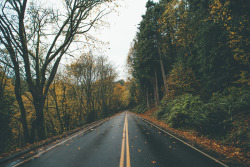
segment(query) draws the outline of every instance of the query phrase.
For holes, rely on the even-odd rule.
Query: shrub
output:
[[[190,94],[186,94],[184,95],[178,96],[178,97],[172,100],[167,101],[163,102],[163,107],[161,107],[157,114],[157,118],[161,118],[166,121],[169,125],[176,128],[183,127],[188,127],[193,125],[190,122],[192,119],[194,111],[196,111],[199,107],[202,102],[199,96],[194,96]]]
[[[147,108],[145,104],[141,104],[137,106],[130,111],[141,114],[146,112],[147,110]]]
[[[162,101],[160,109],[155,114],[157,118],[163,120],[172,127],[177,128],[190,128],[196,130],[202,134],[213,137],[228,138],[227,140],[232,142],[237,140],[237,142],[241,141],[246,140],[249,135],[247,131],[248,131],[247,124],[246,125],[247,119],[243,121],[236,115],[244,115],[249,118],[250,102],[250,96],[249,89],[239,89],[234,87],[230,87],[222,93],[214,93],[208,102],[203,102],[199,96],[194,96],[190,94],[186,94],[176,97],[175,99]]]
[[[216,136],[223,136],[232,131],[235,127],[233,124],[236,115],[240,113],[245,113],[245,114],[249,113],[250,105],[249,103],[250,99],[250,95],[248,90],[246,89],[240,89],[233,87],[231,87],[227,89],[222,93],[214,93],[210,101],[202,106],[204,114],[204,118],[201,121],[201,126],[202,124],[200,131],[204,134]]]

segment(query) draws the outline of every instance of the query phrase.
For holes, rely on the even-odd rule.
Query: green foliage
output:
[[[139,91],[139,87],[137,81],[136,82],[135,78],[131,78],[133,79],[129,79],[128,83],[129,95],[129,108],[134,108],[136,106],[140,103],[139,98],[140,100],[141,93]]]
[[[202,108],[204,112],[204,117],[201,121],[201,125],[202,125],[199,130],[204,134],[209,134],[215,136],[222,136],[228,134],[232,129],[233,131],[234,127],[233,123],[237,117],[235,117],[239,114],[243,114],[246,115],[249,113],[250,109],[250,103],[249,105],[250,98],[249,89],[240,89],[233,87],[231,87],[227,89],[222,93],[214,93],[211,99],[208,103],[203,104]]]
[[[130,111],[141,114],[145,113],[147,110],[147,108],[145,104],[141,104],[137,106]]]
[[[147,9],[145,15],[142,16],[143,19],[140,23],[139,30],[134,41],[133,48],[133,53],[129,55],[129,67],[133,68],[132,73],[133,77],[136,78],[140,92],[143,92],[144,97],[148,94],[154,94],[156,75],[162,73],[160,72],[159,53],[158,46],[160,42],[161,36],[158,31],[159,27],[158,20],[162,13],[164,8],[158,4],[151,1],[148,1],[146,5]],[[148,96],[149,99],[143,98],[143,103],[147,103],[149,101],[153,102],[153,96]],[[162,83],[159,76],[157,76],[157,83],[160,88]]]
[[[162,101],[162,105],[156,116],[157,116],[158,119],[162,119],[166,121],[169,125],[176,128],[188,126],[191,126],[190,122],[189,122],[192,118],[195,111],[199,109],[199,107],[202,103],[199,96],[194,96],[190,94],[186,94],[179,96],[172,100],[170,100]]]
[[[211,0],[207,1],[195,0],[180,1],[178,0],[162,0],[157,3],[148,2],[146,14],[144,15],[139,28],[133,48],[133,54],[129,56],[131,70],[135,79],[138,83],[137,91],[144,92],[141,103],[152,102],[144,97],[153,96],[153,82],[155,66],[159,66],[159,61],[164,67],[157,71],[163,71],[164,91],[162,91],[162,102],[158,111],[154,114],[158,119],[162,119],[171,126],[177,128],[189,128],[197,131],[204,135],[221,139],[224,141],[239,145],[246,144],[249,139],[249,125],[250,95],[249,88],[250,82],[249,65],[250,59],[249,48],[249,12],[248,8],[249,4],[242,1],[224,0]],[[162,87],[163,83],[160,79],[159,82]],[[137,111],[141,112],[139,105]]]
[[[246,119],[242,121],[238,119],[238,115],[249,115],[250,105],[249,103],[250,99],[249,89],[239,89],[234,87],[230,87],[222,93],[214,93],[210,101],[206,102],[202,101],[199,96],[194,96],[190,94],[181,95],[172,100],[162,101],[162,105],[160,109],[156,114],[157,118],[163,120],[171,126],[175,128],[189,128],[194,129],[198,131],[202,134],[214,137],[223,137],[228,136],[228,140],[238,139],[241,140],[246,140],[247,132],[247,128],[245,124],[245,128],[240,128],[242,124],[246,123]],[[238,128],[240,131],[235,132]]]

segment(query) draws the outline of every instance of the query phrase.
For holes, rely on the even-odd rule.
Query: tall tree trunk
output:
[[[157,107],[159,104],[159,94],[158,81],[157,72],[155,67],[155,103]]]
[[[26,112],[22,99],[20,92],[20,91],[17,90],[21,88],[19,86],[21,85],[17,86],[16,85],[17,85],[19,84],[15,83],[15,91],[16,98],[18,102],[20,111],[21,111],[21,121],[23,129],[24,138],[24,142],[26,143],[30,143],[31,142],[28,128],[27,123],[26,116]]]
[[[43,110],[45,101],[44,99],[46,98],[43,97],[41,98],[36,98],[38,99],[34,100],[34,104],[36,112],[36,120],[37,136],[39,140],[44,140],[46,137],[46,131],[45,127],[44,114]]]
[[[168,87],[167,89],[167,81],[164,68],[162,60],[162,57],[160,47],[158,47],[158,51],[160,56],[160,63],[162,75],[163,80],[164,84],[164,92],[167,96]]]
[[[14,67],[16,79],[15,80],[15,94],[17,102],[18,102],[19,108],[21,112],[21,121],[23,129],[24,138],[24,142],[27,143],[31,142],[28,128],[27,123],[26,116],[26,112],[22,99],[21,95],[21,91],[20,74],[18,65]]]
[[[11,59],[12,62],[14,66],[15,77],[15,94],[17,102],[18,102],[19,108],[21,112],[21,121],[23,129],[24,138],[24,142],[27,143],[31,142],[30,136],[27,124],[26,115],[26,111],[22,100],[21,93],[21,87],[20,74],[20,70],[19,66],[18,59],[17,55],[13,49],[14,48],[9,47],[6,49],[8,49]]]

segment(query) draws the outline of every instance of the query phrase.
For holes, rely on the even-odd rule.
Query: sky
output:
[[[145,14],[146,8],[146,2],[149,0],[122,0],[121,7],[118,7],[117,12],[109,14],[105,20],[109,23],[109,27],[104,28],[103,30],[99,30],[97,38],[102,41],[109,43],[108,47],[106,47],[104,55],[108,57],[109,62],[113,64],[118,74],[118,79],[126,79],[128,75],[127,76],[126,62],[127,56],[132,42],[136,35],[137,29],[138,31],[139,24],[142,19],[141,15]],[[158,2],[158,0],[154,0],[154,2]]]

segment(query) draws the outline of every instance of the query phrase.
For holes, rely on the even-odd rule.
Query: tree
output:
[[[133,68],[133,75],[138,81],[141,88],[144,92],[146,98],[145,99],[148,108],[150,107],[151,101],[154,101],[156,107],[159,105],[160,97],[160,91],[159,87],[161,87],[163,81],[165,81],[165,73],[162,60],[161,54],[159,51],[160,38],[160,34],[158,31],[159,23],[158,25],[158,20],[161,15],[163,11],[163,7],[162,6],[151,1],[148,1],[146,5],[147,9],[146,14],[142,16],[142,20],[140,24],[139,31],[136,36],[135,43],[134,41],[134,46],[132,46],[130,54],[128,58],[128,63],[132,64]]]
[[[180,95],[187,94],[185,93],[193,94],[197,94],[199,91],[200,86],[196,79],[195,75],[194,74],[190,68],[184,66],[183,64],[179,63],[180,64],[175,64],[169,74],[167,79],[168,89],[169,89],[168,94],[166,94],[167,97],[165,98],[172,99]]]
[[[99,103],[101,113],[100,113],[102,118],[110,115],[114,113],[108,110],[111,109],[115,85],[115,79],[117,75],[112,65],[108,63],[107,59],[105,57],[99,56],[96,61],[97,75],[96,85],[95,85],[97,88],[97,93],[96,91],[97,97],[97,103]]]
[[[169,2],[165,2],[165,11],[160,19],[160,30],[162,33],[163,39],[165,39],[163,46],[165,46],[165,50],[171,53],[173,53],[172,58],[166,59],[169,61],[173,60],[170,64],[180,62],[191,68],[200,84],[201,84],[201,93],[204,98],[208,98],[216,91],[220,91],[224,89],[237,79],[234,77],[239,74],[240,68],[245,68],[233,59],[233,50],[230,48],[228,34],[223,27],[226,19],[215,22],[214,19],[217,18],[215,7],[217,6],[217,1],[203,1],[199,0],[185,1],[180,1],[174,0]]]
[[[8,72],[7,69],[7,67],[1,67],[0,65],[0,154],[9,149],[8,148],[11,140],[12,134],[11,129],[9,125],[11,120],[11,116],[13,119],[13,108],[14,102],[13,91],[14,91],[11,79],[7,78],[7,76],[6,76]]]
[[[87,122],[90,122],[94,120],[94,116],[93,118],[92,114],[94,111],[93,97],[94,83],[96,79],[96,63],[92,53],[87,53],[89,54],[84,54],[78,59],[68,67],[68,71],[73,75],[75,79],[73,83],[77,98],[79,98],[79,102],[80,120],[82,120],[84,115],[86,115],[87,119],[86,117]],[[85,112],[83,110],[83,102],[85,98],[86,103]]]
[[[36,120],[37,134],[39,139],[45,139],[46,135],[44,119],[44,105],[49,88],[54,79],[60,62],[62,58],[66,53],[73,41],[75,41],[77,36],[88,32],[93,26],[105,13],[99,10],[95,14],[93,11],[102,4],[112,2],[109,0],[90,0],[86,1],[70,0],[63,1],[64,9],[63,11],[56,11],[36,5],[35,0],[28,4],[28,0],[19,0],[13,1],[5,0],[0,3],[1,8],[0,17],[0,37],[1,47],[5,47],[8,51],[15,74],[15,93],[20,109],[25,141],[26,143],[30,141],[30,137],[27,125],[25,108],[22,100],[20,83],[22,76],[26,80],[30,92],[31,92],[36,113]]]

